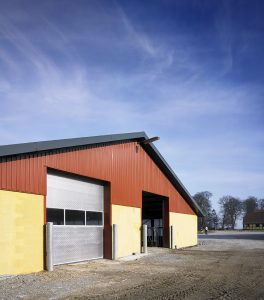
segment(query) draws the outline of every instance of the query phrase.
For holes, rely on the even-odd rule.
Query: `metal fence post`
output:
[[[53,224],[52,222],[48,222],[46,225],[46,267],[47,271],[53,271],[53,244],[52,239],[53,239],[52,235],[53,231]]]
[[[147,225],[143,225],[142,228],[142,233],[143,249],[143,253],[147,254],[148,250],[147,249]]]
[[[174,227],[175,226],[171,225],[170,235],[171,245],[171,249],[174,249]]]
[[[117,224],[113,224],[113,260],[116,260],[117,259],[118,243],[118,228]]]

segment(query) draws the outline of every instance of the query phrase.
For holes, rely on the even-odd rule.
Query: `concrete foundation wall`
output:
[[[37,272],[44,269],[44,252],[43,248],[44,236],[43,232],[44,218],[44,197],[40,195],[37,195],[0,190],[0,271],[0,275],[15,274]]]

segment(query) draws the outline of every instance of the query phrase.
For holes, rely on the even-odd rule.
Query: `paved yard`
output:
[[[264,299],[264,233],[250,233],[220,232],[215,234],[211,233],[207,236],[199,236],[199,245],[188,249],[178,250],[155,248],[150,249],[150,254],[133,260],[128,259],[115,261],[103,260],[91,261],[87,263],[61,266],[56,267],[54,272],[44,272],[33,274],[0,279],[0,299],[260,299]]]

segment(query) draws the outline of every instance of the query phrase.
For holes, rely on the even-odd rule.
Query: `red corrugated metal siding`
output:
[[[0,189],[5,189],[15,191],[46,195],[46,176],[47,168],[52,168],[102,180],[107,181],[111,183],[111,203],[114,204],[141,207],[142,203],[142,191],[145,191],[169,197],[169,211],[190,214],[195,214],[187,203],[176,190],[170,182],[141,146],[136,149],[138,144],[134,142],[103,146],[98,146],[87,148],[83,147],[78,149],[60,150],[39,154],[34,154],[18,156],[11,159],[2,158],[0,166]]]

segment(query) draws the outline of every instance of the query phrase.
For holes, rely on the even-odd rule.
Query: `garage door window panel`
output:
[[[90,225],[101,226],[103,225],[103,216],[102,212],[96,212],[86,211],[86,225]]]
[[[46,212],[46,216],[47,222],[53,222],[54,225],[64,225],[64,211],[63,209],[47,208]]]
[[[66,220],[65,224],[68,225],[85,225],[85,211],[73,210],[65,210],[65,222]]]

